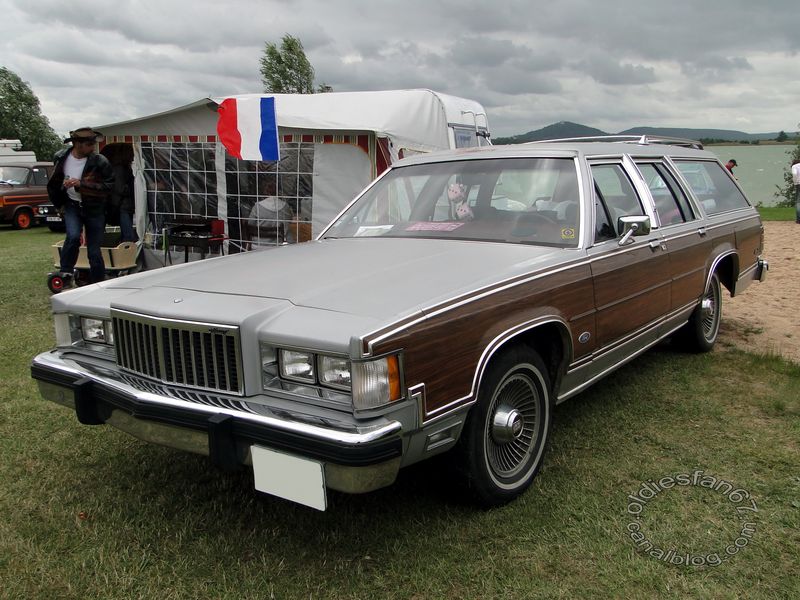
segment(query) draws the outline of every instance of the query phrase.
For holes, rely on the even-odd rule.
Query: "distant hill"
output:
[[[502,138],[493,138],[492,142],[499,145],[506,144],[515,144],[548,139],[554,139],[572,137],[581,137],[605,135],[610,135],[601,130],[572,122],[564,121],[552,124],[538,130],[510,137]]]
[[[648,135],[666,137],[674,137],[701,140],[739,141],[752,142],[760,140],[774,140],[780,132],[760,133],[752,134],[736,130],[681,128],[647,127],[636,127],[614,134],[580,124],[566,121],[562,121],[537,130],[509,137],[492,138],[493,143],[498,145],[507,144],[515,144],[550,139],[612,135]]]
[[[635,127],[618,133],[621,135],[648,135],[668,137],[676,137],[693,139],[697,140],[702,139],[709,139],[731,141],[742,141],[773,140],[778,136],[779,132],[750,134],[745,132],[734,130],[710,129],[674,128],[648,127]]]

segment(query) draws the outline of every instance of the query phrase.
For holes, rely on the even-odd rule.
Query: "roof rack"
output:
[[[600,142],[623,143],[636,143],[640,145],[661,144],[672,145],[703,150],[703,145],[700,141],[682,138],[654,136],[650,136],[646,135],[615,135],[595,136],[549,139],[527,142],[528,144],[570,142]]]

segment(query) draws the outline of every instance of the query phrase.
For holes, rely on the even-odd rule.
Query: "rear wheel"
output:
[[[458,452],[462,479],[471,493],[480,504],[487,507],[499,506],[513,500],[528,488],[540,468],[551,423],[550,381],[543,361],[533,350],[522,344],[505,351],[491,362],[481,383],[477,403],[472,409],[459,442]]]
[[[718,337],[721,319],[721,308],[722,296],[720,279],[716,271],[711,277],[701,300],[693,312],[688,322],[680,331],[680,341],[687,350],[695,352],[707,352],[712,350]]]
[[[33,216],[32,212],[28,209],[20,209],[14,214],[12,224],[15,229],[27,229],[31,227],[33,223]]]

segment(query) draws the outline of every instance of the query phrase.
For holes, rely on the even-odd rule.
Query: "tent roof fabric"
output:
[[[275,96],[278,128],[324,131],[372,131],[382,137],[389,137],[396,146],[424,150],[449,148],[448,125],[459,124],[472,128],[477,124],[479,128],[487,127],[485,111],[478,102],[423,89],[356,92],[337,92],[318,94],[252,94],[204,98],[190,104],[164,112],[132,120],[97,126],[106,137],[121,136],[193,135],[206,136],[216,134],[217,106],[225,97],[240,98],[259,96]]]

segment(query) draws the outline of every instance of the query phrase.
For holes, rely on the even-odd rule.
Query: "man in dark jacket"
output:
[[[94,151],[99,133],[87,127],[72,131],[64,143],[71,142],[72,146],[57,153],[54,159],[55,168],[47,186],[50,200],[63,215],[66,228],[66,238],[61,251],[61,272],[67,281],[72,275],[79,251],[81,229],[85,226],[87,251],[90,267],[90,281],[94,283],[105,279],[105,270],[101,249],[105,225],[105,206],[114,184],[113,172],[109,160]]]

